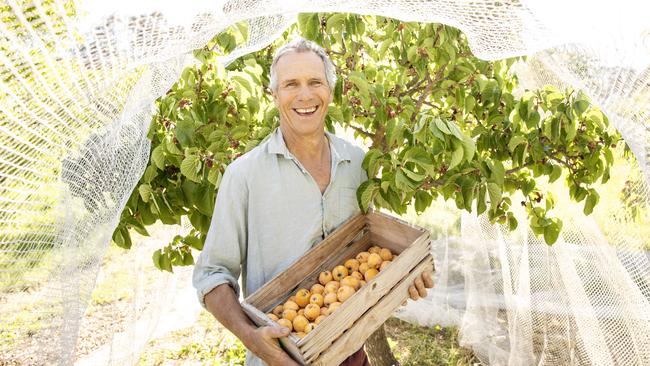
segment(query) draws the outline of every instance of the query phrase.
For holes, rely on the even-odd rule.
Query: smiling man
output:
[[[298,365],[280,348],[277,338],[289,335],[289,329],[277,327],[256,327],[244,313],[238,301],[240,291],[246,297],[282,271],[346,220],[359,212],[355,191],[367,177],[361,166],[364,156],[363,150],[325,131],[324,122],[336,82],[334,66],[322,48],[312,42],[300,38],[279,49],[274,58],[271,69],[271,87],[275,104],[280,113],[280,127],[273,132],[267,140],[229,165],[220,185],[212,220],[204,248],[194,269],[193,283],[197,290],[200,302],[224,326],[237,336],[248,349],[246,365]],[[412,299],[426,296],[426,288],[432,287],[431,275],[427,273],[417,280],[409,291]],[[369,365],[364,350],[360,350],[345,361],[343,365]],[[239,287],[237,279],[242,276],[243,292]]]

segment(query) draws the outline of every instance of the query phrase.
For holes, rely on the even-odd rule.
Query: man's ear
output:
[[[271,91],[271,96],[272,94],[273,101],[276,107],[279,107],[279,103],[278,98],[276,91]]]

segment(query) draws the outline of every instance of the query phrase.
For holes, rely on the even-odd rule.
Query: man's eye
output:
[[[317,86],[318,86],[322,85],[322,82],[320,81],[312,81],[312,85]]]
[[[294,82],[288,82],[290,83],[286,83],[285,86],[288,87],[292,87],[296,85],[296,83]]]

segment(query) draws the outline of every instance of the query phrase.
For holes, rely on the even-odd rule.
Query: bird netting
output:
[[[523,225],[513,232],[473,215],[462,215],[461,236],[436,241],[437,288],[427,301],[413,303],[400,311],[399,316],[426,325],[441,323],[460,325],[462,344],[472,348],[484,363],[492,365],[650,365],[650,268],[643,231],[631,229],[631,209],[647,219],[650,175],[650,28],[642,2],[595,2],[458,0],[296,1],[128,2],[46,0],[40,1],[4,0],[0,5],[0,277],[0,354],[6,364],[22,352],[33,352],[33,364],[72,364],[83,315],[120,214],[149,161],[148,127],[155,110],[154,101],[165,94],[188,64],[195,62],[191,52],[206,45],[217,33],[242,20],[248,24],[248,41],[220,59],[224,64],[271,43],[304,12],[341,12],[389,16],[404,21],[445,23],[463,31],[475,56],[489,61],[528,54],[527,61],[516,70],[522,88],[535,88],[549,83],[581,89],[605,112],[636,158],[635,163],[620,173],[631,176],[623,190],[626,198],[608,205],[609,210],[594,218],[571,213],[557,243],[549,247]],[[130,309],[136,318],[146,319],[143,308],[159,311],[160,304],[154,301]],[[134,358],[120,356],[107,361],[113,364],[132,363]],[[132,332],[134,338],[147,333]]]

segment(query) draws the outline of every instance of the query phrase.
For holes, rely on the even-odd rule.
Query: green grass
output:
[[[246,353],[245,347],[233,334],[223,327],[206,311],[202,311],[196,323],[162,338],[150,342],[145,349],[137,365],[142,366],[151,366],[197,364],[214,366],[229,365],[244,365]]]
[[[202,311],[197,322],[191,326],[175,332],[163,338],[150,342],[141,357],[138,366],[151,366],[196,364],[213,366],[220,365],[243,365],[245,361],[246,350],[243,345],[234,335],[224,328],[207,311]],[[386,332],[391,349],[402,365],[423,366],[441,366],[445,365],[466,366],[473,366],[480,365],[473,355],[471,351],[458,346],[458,330],[454,328],[447,328],[437,327],[431,328],[414,325],[392,317],[386,324]]]
[[[394,318],[390,318],[385,325],[388,341],[395,356],[402,366],[463,366],[467,365],[471,366],[480,365],[480,362],[476,359],[471,350],[458,346],[458,329],[454,327],[444,327],[436,326],[432,328],[419,326]]]

